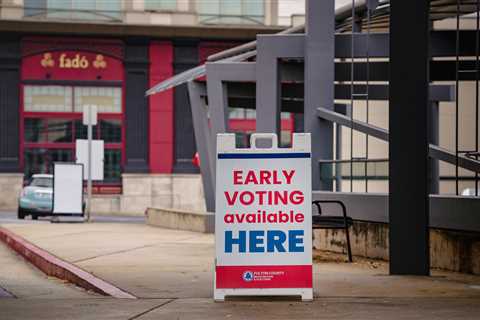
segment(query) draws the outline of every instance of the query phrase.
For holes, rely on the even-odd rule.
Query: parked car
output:
[[[34,174],[28,184],[23,189],[19,197],[18,214],[18,219],[24,219],[26,215],[30,215],[32,219],[36,220],[40,216],[50,216],[52,213],[53,200],[52,202],[53,190],[53,175],[49,174]]]

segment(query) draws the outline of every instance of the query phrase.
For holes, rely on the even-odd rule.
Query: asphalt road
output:
[[[142,216],[123,216],[115,215],[98,215],[92,214],[92,221],[99,223],[145,223],[145,218]],[[27,217],[23,220],[17,218],[17,213],[10,211],[0,211],[0,224],[16,224],[23,223],[27,224],[44,223],[50,223],[52,217],[39,217],[38,220],[31,220],[30,217]]]

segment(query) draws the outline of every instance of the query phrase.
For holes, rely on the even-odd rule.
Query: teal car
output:
[[[29,214],[34,221],[40,216],[50,216],[52,213],[52,208],[53,200],[52,202],[53,190],[53,175],[47,174],[34,174],[31,179],[28,185],[24,187],[19,197],[18,214],[18,219],[23,219]]]

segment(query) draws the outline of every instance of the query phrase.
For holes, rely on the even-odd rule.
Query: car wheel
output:
[[[38,219],[38,215],[34,214],[32,214],[31,217],[32,220],[37,220]]]
[[[17,215],[18,219],[24,219],[25,217],[25,215],[22,209],[20,208],[18,208],[18,210]]]

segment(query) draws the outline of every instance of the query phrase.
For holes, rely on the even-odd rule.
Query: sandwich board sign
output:
[[[84,173],[82,164],[59,162],[55,162],[53,168],[53,211],[53,215],[72,216],[83,216],[83,179]]]
[[[293,133],[293,148],[278,148],[277,138],[276,134],[251,134],[251,148],[235,148],[235,134],[217,134],[215,238],[216,257],[215,261],[214,300],[223,301],[226,296],[247,296],[268,295],[301,296],[303,300],[313,300],[312,279],[311,152],[310,133]],[[262,140],[271,140],[272,148],[259,148],[256,143]]]

